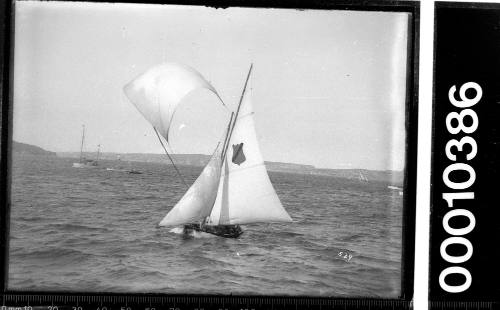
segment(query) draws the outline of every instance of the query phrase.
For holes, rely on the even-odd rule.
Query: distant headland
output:
[[[384,171],[361,169],[323,169],[317,168],[312,165],[265,161],[266,167],[269,171],[291,173],[338,177],[350,179],[361,179],[364,181],[375,181],[388,182],[395,185],[402,186],[404,175],[402,171]],[[170,164],[164,154],[130,153],[117,153],[105,152],[100,154],[100,160],[107,160],[114,161],[118,160],[126,162],[134,162],[157,163]],[[80,152],[53,152],[47,151],[37,146],[17,142],[13,141],[13,154],[31,155],[40,156],[55,156],[65,158],[79,158]],[[205,166],[210,159],[210,155],[198,154],[170,154],[177,165],[201,166]],[[90,152],[84,152],[84,157],[89,158],[93,158],[97,154]]]
[[[12,150],[13,154],[23,155],[27,155],[48,156],[56,156],[56,152],[53,152],[47,151],[37,146],[32,145],[24,143],[13,141],[12,144]]]

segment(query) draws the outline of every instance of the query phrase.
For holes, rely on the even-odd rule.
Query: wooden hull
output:
[[[195,224],[188,224],[184,226],[184,234],[188,234],[193,231],[203,232],[208,233],[222,237],[229,238],[237,238],[244,232],[239,225],[220,225],[214,226]]]

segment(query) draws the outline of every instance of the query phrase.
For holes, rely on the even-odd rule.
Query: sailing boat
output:
[[[240,224],[279,222],[292,222],[291,218],[283,207],[270,181],[259,146],[255,129],[250,90],[247,86],[252,70],[252,65],[249,70],[236,112],[231,114],[224,137],[218,144],[208,163],[195,181],[187,190],[184,195],[159,223],[160,226],[184,226],[184,232],[199,231],[230,238],[239,237],[243,232]],[[124,87],[125,94],[141,113],[152,125],[163,147],[162,136],[168,144],[170,125],[176,108],[186,95],[196,89],[204,88],[215,94],[223,105],[225,105],[214,87],[198,72],[192,68],[178,63],[167,63],[152,68],[132,81]],[[182,177],[172,161],[177,172]]]
[[[360,171],[358,171],[358,178],[359,180],[364,182],[368,182],[368,178]]]
[[[77,163],[73,163],[73,167],[76,168],[81,168],[85,167],[85,165],[83,155],[83,150],[85,135],[85,125],[82,125],[82,132],[81,147],[80,151],[79,162]]]
[[[85,125],[82,125],[82,132],[81,147],[80,151],[79,162],[72,165],[75,168],[83,168],[93,166],[98,166],[98,163],[100,151],[100,145],[98,145],[97,155],[96,156],[96,160],[92,160],[86,159],[83,155],[83,151],[85,136]]]
[[[93,163],[92,161],[92,165],[97,166],[99,161],[100,149],[100,144],[96,147],[98,147],[96,157],[96,159]]]

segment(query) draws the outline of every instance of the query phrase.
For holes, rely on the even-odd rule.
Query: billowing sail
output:
[[[167,141],[171,121],[177,107],[184,97],[194,90],[202,88],[210,90],[220,98],[215,89],[199,72],[188,66],[176,63],[166,63],[153,67],[129,83],[124,88],[124,92],[129,99],[146,119],[150,122]]]
[[[288,222],[293,221],[283,207],[269,179],[259,147],[254,124],[253,111],[250,96],[250,89],[247,89],[242,102],[239,113],[235,122],[235,126],[228,142],[227,151],[219,184],[217,196],[207,224],[212,225],[240,224],[260,222]]]
[[[180,200],[173,208],[163,219],[159,224],[161,226],[173,226],[201,221],[208,217],[215,201],[221,172],[221,155],[220,146],[218,146],[211,159],[200,175]]]

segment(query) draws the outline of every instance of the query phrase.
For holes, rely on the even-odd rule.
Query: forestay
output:
[[[283,207],[269,179],[259,147],[254,124],[253,110],[250,95],[250,88],[247,88],[230,138],[224,162],[216,199],[207,224],[212,225],[241,224],[261,222],[292,222],[291,218]]]
[[[202,88],[207,89],[214,93],[220,99],[219,95],[215,89],[201,74],[191,67],[182,64],[174,63],[166,63],[153,67],[123,87],[126,95],[139,111],[158,131],[168,142],[168,137],[171,121],[177,107],[184,97],[194,90]]]

